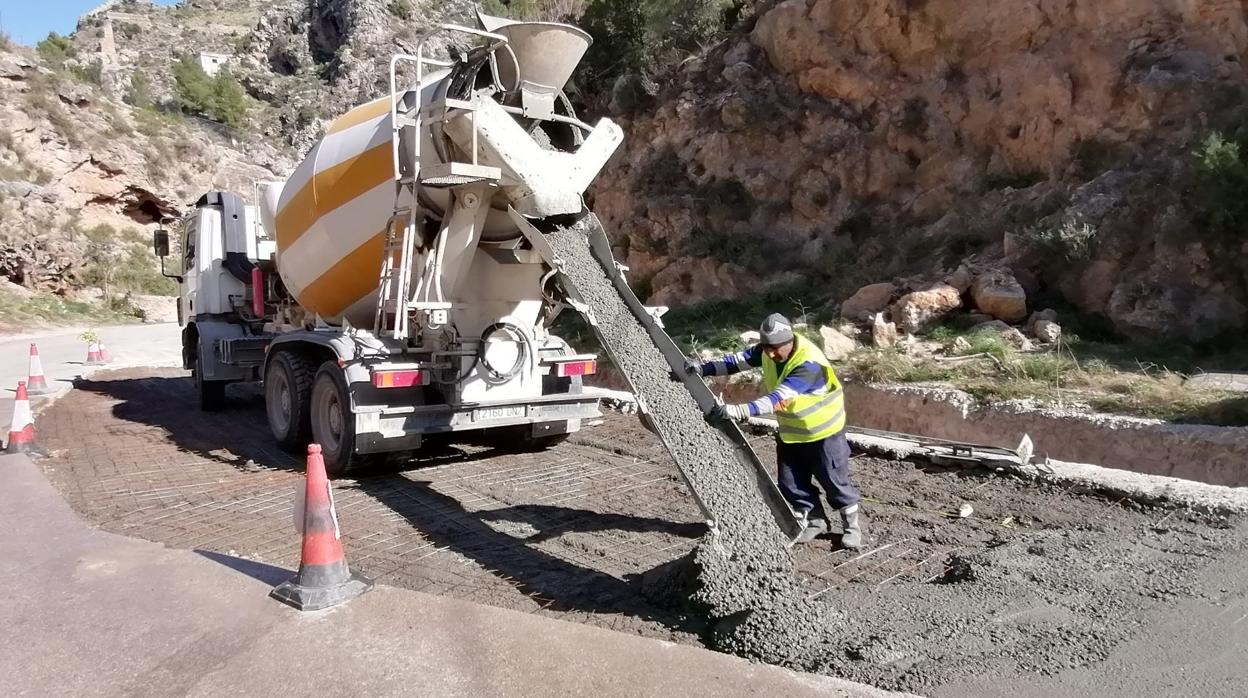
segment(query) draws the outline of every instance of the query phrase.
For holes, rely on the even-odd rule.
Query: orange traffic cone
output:
[[[33,419],[25,382],[19,380],[13,410],[12,422],[5,453],[30,453],[38,450],[35,444],[35,433]]]
[[[97,365],[102,363],[99,345],[97,341],[90,341],[88,344],[88,351],[85,363],[88,365]]]
[[[28,379],[27,387],[30,394],[40,395],[49,393],[51,391],[47,384],[42,367],[38,349],[36,344],[32,343],[30,349]]]
[[[300,610],[313,611],[332,607],[369,591],[374,584],[371,580],[351,573],[345,560],[339,537],[338,523],[320,445],[311,443],[308,447],[307,470],[303,506],[295,508],[296,526],[302,533],[302,552],[299,570],[295,577],[272,589],[271,596]]]

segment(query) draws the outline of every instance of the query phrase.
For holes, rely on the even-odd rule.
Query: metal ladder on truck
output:
[[[454,63],[425,57],[425,46],[431,37],[441,31],[461,32],[490,40],[490,65],[495,84],[500,84],[493,52],[507,44],[507,38],[498,34],[447,23],[427,35],[419,42],[416,55],[397,54],[390,60],[390,111],[392,130],[392,162],[396,189],[394,208],[383,238],[383,256],[379,282],[379,296],[374,325],[374,335],[399,340],[408,340],[411,310],[427,312],[432,326],[446,325],[451,304],[442,297],[439,266],[446,237],[440,235],[434,253],[428,257],[420,278],[433,300],[414,300],[410,291],[415,241],[425,221],[419,198],[421,188],[453,188],[501,178],[500,169],[478,165],[477,127],[474,102],[447,98],[422,107],[421,99],[426,67],[451,68]],[[450,162],[438,163],[421,171],[421,141],[425,126],[444,122],[461,114],[467,114],[472,124],[472,163]],[[416,65],[416,89],[410,92],[399,87],[398,67],[405,62]],[[408,94],[414,94],[415,104],[407,107],[404,102]],[[411,164],[407,173],[403,169],[404,157]]]

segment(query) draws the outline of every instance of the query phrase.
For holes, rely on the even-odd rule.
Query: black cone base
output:
[[[372,589],[374,584],[371,580],[353,573],[347,580],[335,585],[324,587],[313,587],[303,586],[298,583],[298,576],[274,588],[270,596],[301,611],[316,611],[332,607],[350,600]]]

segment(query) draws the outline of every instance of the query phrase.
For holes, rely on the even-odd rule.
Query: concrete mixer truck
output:
[[[540,448],[562,439],[599,414],[597,398],[583,392],[582,378],[596,371],[597,357],[579,353],[550,329],[556,314],[575,301],[561,287],[540,227],[586,214],[583,194],[622,141],[621,128],[605,118],[593,125],[580,121],[562,89],[590,44],[590,37],[572,25],[517,22],[481,15],[478,29],[446,24],[437,31],[460,39],[450,61],[427,57],[430,34],[412,55],[395,56],[390,63],[390,94],[339,116],[286,181],[257,183],[251,205],[235,192],[207,192],[181,221],[180,301],[184,366],[192,371],[202,409],[221,409],[229,382],[262,381],[269,427],[280,446],[296,452],[311,440],[321,444],[330,474],[345,473],[374,454],[417,449],[428,433],[488,430],[523,448]],[[159,230],[154,245],[163,262],[169,254],[169,232]]]

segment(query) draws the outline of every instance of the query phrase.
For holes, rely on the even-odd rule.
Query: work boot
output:
[[[861,547],[863,543],[858,503],[840,510],[841,519],[843,528],[843,533],[841,541],[842,547],[849,549],[857,549]]]
[[[821,514],[812,519],[807,515],[801,516],[799,520],[802,525],[802,529],[795,540],[794,543],[807,543],[811,542],[828,531],[828,524],[825,518]]]

